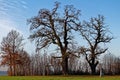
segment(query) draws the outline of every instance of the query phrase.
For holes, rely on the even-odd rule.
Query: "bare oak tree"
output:
[[[7,71],[11,74],[9,75],[14,75],[15,76],[16,63],[18,56],[18,54],[20,50],[21,48],[22,50],[23,44],[22,45],[23,38],[20,34],[20,33],[14,30],[11,30],[6,37],[4,37],[1,43],[1,48],[2,60],[1,64],[2,63],[1,65],[8,65],[9,67],[9,71]]]
[[[81,27],[79,27],[79,31],[83,38],[87,41],[88,45],[88,47],[84,48],[86,47],[82,47],[81,50],[85,55],[87,62],[88,62],[92,72],[92,74],[95,74],[96,72],[96,66],[98,65],[99,61],[97,59],[98,56],[106,52],[108,48],[103,48],[99,46],[102,46],[102,43],[108,43],[114,38],[108,34],[110,33],[108,28],[107,27],[104,23],[104,17],[100,15],[97,15],[99,16],[95,18],[91,18],[90,21],[91,22],[88,22],[84,21],[82,26],[81,24]]]
[[[36,41],[37,47],[37,49],[41,49],[46,47],[50,45],[50,44],[54,44],[57,45],[60,50],[62,57],[61,55],[62,61],[62,65],[63,73],[64,75],[68,74],[68,63],[69,53],[67,52],[68,50],[68,46],[72,40],[73,38],[72,34],[73,30],[77,25],[78,27],[79,21],[80,10],[76,10],[72,5],[66,5],[64,9],[63,14],[64,15],[59,15],[63,12],[60,12],[58,14],[59,3],[57,2],[56,1],[55,6],[52,10],[44,9],[40,9],[40,10],[37,16],[34,17],[28,20],[28,21],[30,24],[30,29],[32,34],[31,34],[29,38]]]

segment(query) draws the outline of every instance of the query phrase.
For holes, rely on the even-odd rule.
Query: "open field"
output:
[[[9,76],[0,76],[0,80],[120,80],[120,76],[105,76],[101,78],[98,76],[17,76],[13,77]]]

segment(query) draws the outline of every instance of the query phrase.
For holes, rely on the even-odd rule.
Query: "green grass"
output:
[[[120,76],[105,76],[100,78],[99,76],[83,76],[79,75],[81,76],[14,76],[16,77],[12,76],[14,77],[8,76],[0,76],[0,80],[120,80]]]

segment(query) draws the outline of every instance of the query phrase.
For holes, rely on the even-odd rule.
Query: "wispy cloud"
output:
[[[12,29],[17,30],[16,25],[12,20],[8,19],[0,19],[0,39],[1,41],[2,37],[6,36],[8,32],[12,30]]]
[[[25,23],[26,25],[26,19],[27,19],[25,15],[27,15],[27,12],[28,8],[27,4],[25,0],[0,0],[0,43],[2,39],[4,36],[5,38],[9,31],[10,32],[13,28],[13,30],[17,30],[21,34],[25,36],[26,36],[26,39],[27,39],[27,34],[28,34],[26,30]],[[29,50],[28,47],[30,43],[26,46],[25,45],[25,49]],[[27,44],[29,42],[26,40]],[[33,49],[32,47],[31,49]]]
[[[24,9],[27,9],[27,3],[23,0],[0,0],[0,41],[3,36],[4,36],[12,29],[19,31],[21,33],[23,32],[19,30],[21,29],[18,29],[22,26],[19,26],[23,20],[24,18],[24,16],[23,16],[26,10]]]

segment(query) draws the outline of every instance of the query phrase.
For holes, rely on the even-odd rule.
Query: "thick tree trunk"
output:
[[[64,57],[63,59],[62,57],[62,69],[63,75],[68,75],[68,57]]]
[[[96,66],[97,65],[94,64],[90,65],[91,69],[91,74],[94,75],[96,74]]]
[[[98,62],[94,63],[89,63],[91,70],[91,74],[94,75],[96,74],[96,68],[98,64]]]
[[[95,58],[92,58],[91,62],[87,60],[91,69],[91,74],[94,75],[96,74],[96,66],[97,66],[99,62],[97,62],[99,61],[95,62]]]

